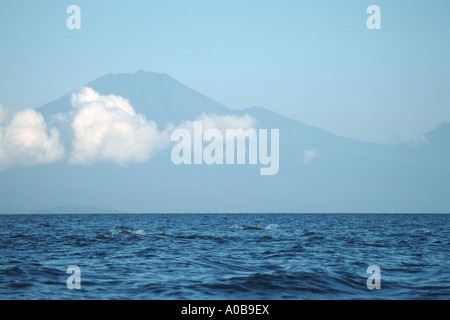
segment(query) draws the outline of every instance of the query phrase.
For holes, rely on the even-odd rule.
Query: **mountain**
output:
[[[260,165],[174,165],[171,160],[171,148],[166,148],[144,163],[133,163],[123,166],[108,162],[99,162],[88,165],[69,165],[64,160],[57,163],[24,168],[16,167],[0,173],[0,209],[2,213],[21,212],[46,212],[46,208],[99,208],[109,208],[121,212],[202,212],[206,213],[229,212],[408,212],[442,213],[450,211],[450,147],[450,124],[445,123],[421,137],[424,143],[389,145],[364,142],[337,136],[325,130],[307,125],[260,107],[252,107],[245,110],[234,110],[190,89],[165,74],[140,71],[132,74],[108,74],[87,84],[102,95],[115,94],[128,99],[136,112],[157,123],[159,129],[168,124],[177,124],[184,120],[194,120],[203,113],[209,114],[243,116],[247,114],[256,119],[258,128],[279,129],[280,135],[279,172],[272,176],[260,176]],[[67,94],[37,109],[50,123],[53,114],[70,112],[73,108],[70,102],[71,95]]]
[[[444,146],[450,147],[450,123],[446,122],[442,122],[438,127],[431,131],[425,134],[424,136],[431,145],[439,147]]]
[[[108,74],[85,85],[104,95],[114,94],[127,98],[137,113],[142,114],[148,119],[152,119],[161,125],[177,122],[182,120],[195,119],[204,112],[208,113],[225,114],[229,113],[230,109],[216,102],[209,98],[198,93],[165,74],[150,72],[145,72],[141,70],[133,74]],[[70,101],[72,94],[68,94],[37,109],[47,118],[54,114],[70,112],[73,108]]]

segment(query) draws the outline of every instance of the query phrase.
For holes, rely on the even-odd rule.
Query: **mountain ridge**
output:
[[[421,138],[429,140],[429,144],[407,144],[389,145],[355,140],[335,135],[323,129],[307,125],[262,107],[252,107],[242,110],[231,109],[183,85],[166,74],[139,71],[131,74],[108,74],[86,84],[103,95],[113,94],[128,99],[135,111],[156,122],[159,128],[182,121],[194,120],[204,113],[209,114],[242,116],[247,114],[256,119],[258,128],[280,129],[280,168],[276,176],[259,176],[259,165],[174,165],[171,161],[169,148],[162,150],[146,162],[121,166],[111,162],[98,162],[88,165],[78,165],[61,162],[24,168],[17,167],[0,173],[0,189],[4,191],[0,197],[0,212],[45,212],[78,205],[82,208],[111,208],[115,211],[140,213],[215,212],[272,212],[317,213],[321,212],[436,213],[450,212],[450,176],[448,138],[450,125],[445,122]],[[52,115],[72,111],[69,93],[37,109],[48,121],[52,121]]]
[[[84,85],[93,89],[102,95],[107,95],[112,94],[120,96],[128,100],[137,113],[143,114],[149,120],[153,120],[160,124],[166,124],[173,121],[190,120],[199,116],[206,110],[210,113],[222,114],[226,114],[230,109],[215,101],[189,88],[166,74],[161,73],[147,72],[141,70],[134,73],[109,73]],[[61,97],[36,109],[40,112],[47,118],[54,114],[61,112],[66,113],[72,110],[70,99],[72,92]]]
[[[154,120],[158,125],[177,124],[184,120],[194,120],[203,113],[222,115],[233,114],[242,115],[246,113],[256,117],[264,114],[266,118],[270,115],[275,119],[279,119],[283,122],[291,122],[303,126],[309,130],[319,132],[326,135],[331,135],[339,139],[346,139],[351,141],[381,145],[386,145],[383,143],[362,141],[357,139],[337,135],[325,129],[309,125],[260,106],[254,106],[243,109],[232,109],[192,89],[165,73],[139,70],[133,73],[108,73],[87,83],[84,87],[90,87],[101,94],[106,95],[112,94],[120,96],[128,100],[137,113],[143,114],[149,120]],[[35,109],[49,120],[52,115],[71,112],[72,108],[70,101],[72,93],[77,91],[73,91]],[[450,123],[444,121],[438,126],[423,134],[424,137],[433,139],[437,136],[438,128],[441,136],[447,134],[450,138]],[[130,87],[135,90],[123,90]],[[135,99],[137,95],[144,98]],[[445,134],[442,134],[443,129],[445,129]],[[187,98],[188,102],[182,100]],[[162,93],[162,97],[157,96]]]

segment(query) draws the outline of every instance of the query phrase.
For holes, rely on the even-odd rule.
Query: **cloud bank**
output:
[[[402,133],[400,136],[400,138],[402,142],[403,143],[410,146],[415,146],[428,145],[428,140],[425,136],[413,134],[414,133]]]
[[[133,162],[146,162],[159,150],[164,146],[163,138],[159,131],[155,122],[147,120],[143,115],[136,114],[133,108],[125,98],[113,95],[103,96],[90,88],[84,87],[78,92],[73,94],[71,102],[74,109],[73,120],[71,124],[74,134],[73,148],[71,152],[70,163],[75,164],[90,164],[97,161],[111,161],[123,165]]]
[[[195,121],[202,121],[203,132],[209,129],[216,129],[220,131],[225,135],[227,129],[241,129],[246,130],[255,127],[257,123],[256,119],[246,114],[244,116],[228,115],[219,115],[213,114],[209,115],[204,113],[199,117]],[[193,133],[194,127],[194,121],[183,121],[177,128],[181,128],[186,129]]]
[[[59,160],[63,157],[64,149],[59,138],[59,131],[52,127],[49,131],[42,115],[34,110],[28,109],[13,114],[0,105],[0,171],[16,166],[22,166],[26,167],[41,164],[48,164]]]
[[[170,138],[172,131],[178,128],[184,128],[192,132],[194,121],[185,121],[176,127],[172,125],[160,131],[155,122],[147,119],[142,114],[137,114],[128,100],[116,95],[101,95],[90,87],[83,87],[71,96],[72,111],[67,114],[55,114],[52,119],[60,125],[61,132],[70,132],[65,139],[61,139],[60,131],[56,128],[49,128],[42,114],[34,110],[29,109],[13,114],[8,110],[0,105],[0,172],[15,166],[30,166],[51,163],[64,160],[71,165],[87,165],[99,162],[111,162],[124,166],[132,163],[147,162],[157,153],[169,147],[171,143]],[[195,120],[202,121],[204,130],[211,129],[217,129],[224,133],[226,129],[245,129],[254,128],[256,120],[248,115],[241,116],[229,115],[211,115],[203,114]]]

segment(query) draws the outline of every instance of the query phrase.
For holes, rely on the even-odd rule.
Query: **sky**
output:
[[[191,88],[231,108],[240,109],[255,106],[264,107],[306,124],[318,127],[339,135],[363,141],[394,143],[406,134],[421,135],[450,120],[450,2],[446,0],[387,1],[375,0],[312,1],[288,0],[273,1],[258,0],[209,0],[121,1],[43,0],[39,1],[1,0],[0,8],[0,103],[3,107],[16,110],[38,107],[108,73],[126,73],[142,70],[166,73]],[[68,6],[79,5],[81,12],[81,30],[69,30],[66,25]],[[381,30],[370,30],[365,23],[370,16],[365,10],[373,3],[381,8]]]

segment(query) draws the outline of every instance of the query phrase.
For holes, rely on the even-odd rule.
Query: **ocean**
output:
[[[0,299],[5,300],[268,300],[446,300],[450,298],[450,215],[440,214],[50,214],[26,214],[22,215],[0,215]]]

